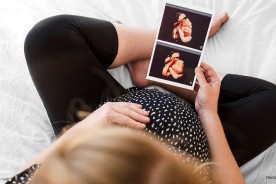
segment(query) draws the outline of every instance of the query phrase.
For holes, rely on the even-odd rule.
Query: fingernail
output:
[[[146,125],[145,124],[139,123],[138,127],[139,125],[139,128],[144,129],[146,128]]]
[[[142,108],[142,105],[141,104],[137,104],[138,107]]]
[[[147,117],[150,113],[148,111],[144,110],[145,114],[147,114]]]
[[[144,130],[146,127],[146,125],[144,123],[142,127]]]

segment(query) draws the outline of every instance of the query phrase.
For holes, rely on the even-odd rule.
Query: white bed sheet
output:
[[[0,112],[1,116],[0,131],[0,183],[4,183],[4,179],[8,178],[21,166],[41,150],[49,145],[55,138],[46,113],[29,75],[24,56],[23,47],[24,39],[27,33],[35,23],[44,18],[58,14],[73,14],[94,17],[109,20],[119,20],[125,24],[135,26],[151,28],[157,28],[159,21],[164,0],[84,0],[30,0],[26,1],[10,0],[1,3],[0,10]],[[259,1],[249,0],[245,1],[235,0],[188,0],[185,2],[214,9],[216,14],[226,10],[231,18],[223,27],[219,33],[208,41],[204,60],[214,66],[217,71],[228,73],[234,73],[259,77],[276,83],[276,29],[276,1]],[[247,183],[276,183],[276,180],[267,179],[266,176],[276,176],[276,146],[274,145],[256,158],[246,164],[242,168]],[[110,71],[126,88],[132,86],[131,80],[125,80],[129,74],[125,67]]]

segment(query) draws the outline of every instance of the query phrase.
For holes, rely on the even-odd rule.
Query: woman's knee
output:
[[[25,56],[28,64],[35,59],[42,58],[55,53],[59,50],[64,46],[68,45],[67,41],[72,35],[72,31],[68,27],[72,24],[72,20],[74,16],[70,15],[59,15],[57,16],[49,17],[37,23],[29,32],[26,37],[24,45]]]
[[[26,37],[25,42],[25,48],[32,47],[34,43],[35,44],[41,43],[41,40],[44,40],[46,37],[46,40],[49,39],[49,35],[53,35],[54,33],[58,33],[57,31],[69,23],[69,15],[58,15],[56,16],[50,17],[43,20],[42,20],[33,26],[33,27],[29,32]]]

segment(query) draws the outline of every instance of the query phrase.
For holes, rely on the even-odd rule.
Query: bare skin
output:
[[[140,61],[147,60],[151,57],[152,49],[153,49],[156,35],[157,32],[154,30],[149,30],[151,29],[146,30],[144,29],[131,27],[116,23],[113,23],[117,31],[119,44],[118,53],[114,61],[109,68],[115,68],[120,66],[123,65],[131,63],[136,63],[133,61]],[[143,38],[142,40],[140,39]]]

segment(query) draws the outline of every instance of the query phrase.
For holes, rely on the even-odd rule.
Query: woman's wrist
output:
[[[218,115],[217,110],[218,109],[214,108],[212,109],[204,109],[198,110],[198,116],[201,118],[205,118],[210,116],[214,116]]]
[[[203,127],[205,131],[208,131],[210,127],[219,126],[217,125],[222,123],[220,123],[220,119],[216,110],[201,110],[203,111],[199,111],[198,114],[199,118],[202,123]]]
[[[218,114],[217,111],[212,110],[206,111],[201,111],[199,117],[202,123],[203,128],[206,134],[210,150],[210,155],[211,161],[216,163],[215,167],[212,167],[213,179],[215,183],[224,183],[229,181],[224,178],[231,178],[235,177],[235,183],[244,183],[243,177],[235,160],[229,146],[224,132],[223,127]]]

